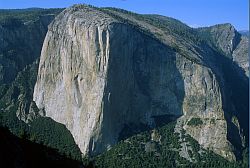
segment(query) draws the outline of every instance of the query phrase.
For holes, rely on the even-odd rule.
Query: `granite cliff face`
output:
[[[221,25],[217,25],[205,28],[200,28],[199,31],[205,33],[203,32],[207,33],[210,38],[210,43],[216,47],[226,56],[238,65],[242,69],[245,74],[245,75],[249,77],[249,69],[248,48],[248,42],[249,40],[247,36],[244,36],[239,33],[231,24],[219,24]],[[241,72],[240,69],[239,72]]]
[[[239,43],[233,52],[233,61],[235,61],[239,66],[240,67],[245,71],[245,75],[249,77],[249,60],[247,56],[248,56],[248,52],[249,38],[247,37],[241,36],[241,39]]]
[[[111,9],[102,9],[86,6],[77,5],[67,9],[57,16],[50,25],[43,45],[33,98],[39,108],[45,111],[46,115],[58,122],[65,124],[72,134],[76,142],[83,153],[93,155],[100,153],[117,143],[126,125],[133,125],[132,129],[144,126],[152,128],[156,126],[158,118],[169,116],[180,117],[178,124],[183,128],[203,146],[229,159],[234,159],[233,149],[229,137],[227,111],[224,107],[224,94],[225,90],[222,86],[224,82],[222,69],[216,68],[214,60],[219,53],[208,45],[201,42],[196,44],[196,31],[181,23],[177,22],[172,19],[156,16],[145,16],[145,20],[139,15]],[[193,118],[200,118],[203,124],[190,126],[188,122]],[[172,22],[188,33],[190,37],[183,36],[181,31],[171,28]],[[233,47],[235,60],[238,59],[237,53],[237,47]],[[240,125],[232,133],[239,136]],[[233,54],[229,47],[224,52]],[[163,25],[157,25],[155,20],[160,21]],[[237,144],[242,144],[241,140],[237,140]],[[241,53],[240,45],[238,49]]]

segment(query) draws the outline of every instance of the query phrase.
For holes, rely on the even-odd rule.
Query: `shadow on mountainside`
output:
[[[221,56],[220,55],[218,63],[220,64],[220,66],[223,73],[224,82],[222,98],[223,102],[223,108],[225,112],[225,117],[227,121],[228,125],[227,129],[228,133],[228,139],[240,152],[238,155],[236,151],[236,156],[240,158],[242,150],[242,145],[240,142],[241,139],[239,135],[234,133],[238,133],[237,128],[237,122],[234,121],[234,116],[236,116],[239,122],[240,130],[243,134],[245,138],[245,142],[242,143],[248,147],[249,137],[249,83],[248,78],[245,74],[242,68],[228,58]]]
[[[25,135],[21,138],[18,137],[12,134],[7,128],[1,127],[0,128],[0,150],[1,148],[0,155],[0,167],[9,168],[35,168],[33,167],[42,168],[46,167],[61,168],[76,168],[83,167],[82,163],[78,161],[70,159],[65,156],[61,155],[56,149],[53,149],[43,145],[35,143],[25,139]]]
[[[209,63],[208,65],[216,76],[216,78],[219,84],[222,97],[222,107],[224,111],[226,122],[227,120],[227,137],[234,147],[235,147],[234,152],[237,159],[242,159],[242,153],[244,148],[248,148],[249,136],[249,126],[248,128],[249,122],[249,80],[244,71],[241,67],[234,62],[231,59],[221,52],[216,51],[212,49],[212,54],[205,58],[207,63]],[[238,130],[238,126],[236,118],[239,120],[240,131]],[[243,141],[239,132],[244,136]]]
[[[168,123],[175,120],[183,114],[182,109],[183,101],[185,93],[184,90],[184,81],[177,67],[176,54],[174,50],[151,37],[140,32],[135,28],[124,25],[116,24],[114,30],[120,33],[114,33],[110,42],[109,60],[108,64],[107,81],[104,91],[103,102],[103,126],[101,127],[102,139],[93,146],[98,148],[104,150],[107,144],[112,145],[116,144],[117,141],[125,139],[136,134]]]

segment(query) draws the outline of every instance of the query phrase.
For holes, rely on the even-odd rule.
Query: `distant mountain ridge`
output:
[[[242,30],[238,32],[245,36],[249,37],[249,30]]]

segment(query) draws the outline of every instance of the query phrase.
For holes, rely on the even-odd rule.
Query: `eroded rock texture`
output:
[[[207,45],[208,51],[186,38],[181,39],[181,35],[156,26],[127,13],[78,5],[65,10],[50,24],[48,32],[44,42],[40,61],[39,70],[34,92],[34,100],[39,108],[45,110],[46,115],[61,123],[65,124],[74,136],[76,142],[84,154],[96,155],[117,143],[123,130],[126,125],[154,127],[156,118],[164,116],[182,116],[184,129],[202,145],[227,158],[233,159],[232,147],[227,137],[227,123],[224,110],[220,83],[217,78],[220,70],[215,72],[208,54],[215,55]],[[202,118],[203,124],[192,128],[185,123],[194,117]],[[187,26],[182,25],[185,29],[190,30]]]

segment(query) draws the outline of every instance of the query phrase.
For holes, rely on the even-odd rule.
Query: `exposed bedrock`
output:
[[[230,159],[234,158],[230,142],[227,139],[227,124],[224,113],[220,86],[214,72],[205,64],[190,60],[166,44],[144,33],[140,29],[117,20],[104,12],[94,8],[83,6],[76,6],[67,9],[57,16],[50,26],[44,42],[39,66],[39,70],[34,92],[34,100],[39,108],[46,110],[46,115],[63,124],[70,130],[81,150],[85,154],[95,155],[107,149],[118,142],[122,131],[126,125],[154,127],[157,116],[181,116],[184,129],[203,146],[210,149],[219,154]],[[203,124],[196,127],[187,126],[187,122],[193,118],[201,118]]]

